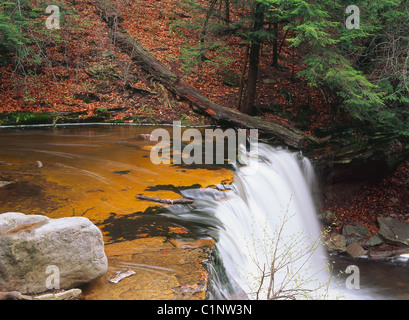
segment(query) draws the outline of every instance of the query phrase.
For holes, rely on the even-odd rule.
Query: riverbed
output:
[[[150,151],[156,143],[138,138],[143,134],[150,134],[157,126],[113,125],[76,126],[9,128],[0,130],[0,181],[4,182],[0,188],[0,212],[22,212],[26,214],[42,214],[52,218],[75,216],[87,217],[98,226],[103,234],[109,269],[105,276],[83,288],[83,298],[91,300],[108,299],[134,300],[205,299],[209,279],[208,268],[213,248],[213,239],[201,228],[195,228],[194,223],[181,224],[163,215],[166,205],[135,199],[137,195],[166,199],[182,198],[180,191],[224,185],[232,183],[233,173],[229,165],[191,165],[153,164],[150,158]],[[380,261],[358,260],[338,256],[332,258],[334,262],[334,273],[345,270],[348,265],[358,265],[360,272],[360,288],[352,291],[343,286],[348,275],[344,272],[341,276],[340,286],[347,298],[366,299],[408,299],[409,286],[405,280],[409,275],[408,261],[404,259]],[[135,274],[115,284],[108,281],[116,272],[125,269],[133,270]],[[172,131],[172,127],[163,126],[164,130]]]
[[[87,217],[98,226],[103,234],[109,269],[105,276],[84,289],[84,299],[205,299],[207,276],[203,262],[208,258],[208,248],[213,245],[210,239],[197,239],[182,227],[170,222],[158,214],[165,206],[152,202],[137,200],[135,195],[141,195],[167,199],[181,198],[177,190],[206,187],[232,179],[231,171],[220,166],[202,167],[178,165],[154,165],[150,160],[150,151],[155,143],[139,139],[139,134],[150,134],[156,127],[144,126],[70,126],[54,128],[44,127],[17,129],[4,129],[0,131],[0,181],[10,182],[0,189],[0,212],[22,212],[26,214],[43,214],[50,218],[77,216]],[[122,269],[133,269],[137,274],[116,284],[110,283],[106,280]]]

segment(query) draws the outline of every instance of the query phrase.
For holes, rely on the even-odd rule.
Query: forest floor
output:
[[[325,199],[323,202],[323,210],[331,210],[335,215],[336,219],[339,223],[338,227],[334,227],[335,231],[341,231],[342,226],[360,224],[368,227],[372,235],[378,233],[379,227],[377,220],[378,217],[391,217],[395,219],[409,223],[409,200],[407,195],[409,194],[409,161],[406,161],[393,173],[382,178],[374,181],[363,183],[354,186],[352,181],[333,191],[335,194],[332,199]]]
[[[130,58],[115,46],[115,42],[106,25],[101,19],[93,1],[82,1],[67,5],[76,15],[65,17],[65,24],[60,28],[58,40],[42,39],[46,45],[41,54],[45,62],[40,66],[28,65],[10,65],[1,67],[0,98],[0,121],[9,124],[10,120],[5,112],[19,111],[38,112],[50,112],[57,120],[64,117],[68,112],[75,113],[79,119],[92,119],[99,117],[106,121],[145,123],[170,123],[175,120],[180,120],[185,124],[210,124],[212,120],[199,115],[193,111],[187,103],[173,96],[160,84],[151,80]],[[179,0],[165,0],[158,2],[139,0],[116,3],[124,19],[122,25],[124,29],[173,72],[218,104],[231,108],[237,108],[239,88],[237,82],[240,77],[246,49],[239,37],[231,36],[226,50],[222,52],[209,50],[206,54],[209,60],[204,64],[184,70],[181,58],[181,47],[198,44],[198,35],[192,32],[187,36],[177,32],[176,21],[194,19],[185,14]],[[265,45],[262,50],[259,73],[259,82],[256,103],[257,117],[272,118],[284,122],[297,122],[303,131],[309,132],[331,124],[331,114],[319,90],[310,88],[294,75],[298,70],[302,52],[293,52],[284,40],[279,62],[281,69],[271,68],[272,54]],[[284,31],[280,31],[280,40],[284,39]]]

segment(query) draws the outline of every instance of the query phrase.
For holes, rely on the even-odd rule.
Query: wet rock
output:
[[[0,188],[8,185],[13,183],[14,182],[6,181],[0,181]]]
[[[369,252],[369,257],[370,255],[371,259],[378,260],[393,258],[398,258],[398,259],[402,257],[402,255],[404,256],[409,253],[409,248],[407,247],[392,247],[391,249],[391,245],[383,244],[373,249],[372,248]]]
[[[325,246],[326,246],[328,251],[331,252],[345,252],[346,250],[346,240],[344,236],[340,234],[336,233],[332,233],[332,234],[327,235],[327,238],[325,242]]]
[[[155,136],[151,134],[139,134],[137,138],[138,140],[149,141],[155,142],[159,141],[158,137]]]
[[[355,258],[367,255],[365,249],[360,245],[358,241],[354,241],[356,242],[353,242],[346,247],[346,251],[351,257]]]
[[[65,291],[61,291],[56,293],[52,293],[40,295],[33,296],[31,300],[78,300],[81,296],[82,293],[81,289],[75,288],[76,289],[72,289]]]
[[[365,242],[365,245],[369,247],[372,247],[380,245],[384,243],[380,236],[379,236],[375,234],[371,237]]]
[[[378,217],[378,222],[380,226],[379,235],[383,238],[385,242],[392,244],[399,245],[409,245],[409,224],[389,217],[383,218],[385,217]]]
[[[360,224],[355,224],[357,225],[345,225],[343,228],[342,233],[346,240],[347,245],[351,244],[353,242],[357,241],[362,242],[369,236],[370,232],[368,228]]]
[[[318,214],[318,218],[322,220],[324,222],[329,225],[335,222],[335,216],[333,212],[329,210],[324,210],[326,211],[321,212]]]
[[[22,293],[15,291],[11,291],[13,292],[0,292],[0,301],[3,300],[31,300],[30,297],[26,297],[21,294]]]
[[[75,289],[71,289],[66,291],[61,291],[53,293],[48,293],[40,295],[22,295],[19,291],[5,292],[0,292],[0,300],[77,300],[81,297],[82,291],[76,287]]]
[[[70,289],[99,278],[107,271],[107,259],[105,255],[103,239],[101,232],[89,219],[82,217],[75,217],[52,219],[39,215],[26,215],[22,213],[2,213],[0,219],[0,291],[18,291],[24,294],[45,292],[49,289]]]

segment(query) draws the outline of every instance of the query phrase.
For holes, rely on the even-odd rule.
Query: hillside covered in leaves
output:
[[[308,133],[320,134],[338,126],[365,127],[391,131],[403,137],[409,133],[407,117],[408,107],[407,72],[408,23],[407,2],[395,0],[356,1],[360,16],[358,28],[348,29],[344,23],[349,15],[346,11],[347,3],[330,1],[268,0],[259,1],[227,0],[99,1],[100,6],[94,1],[59,1],[53,4],[59,7],[59,28],[48,29],[46,25],[51,13],[45,12],[50,3],[38,0],[0,1],[0,110],[2,123],[32,121],[70,121],[96,120],[159,123],[181,120],[187,124],[208,123],[212,121],[193,112],[188,101],[184,101],[140,69],[136,60],[116,46],[115,30],[121,28],[174,73],[217,104],[265,119],[273,119],[296,126]],[[118,19],[110,26],[101,19],[101,5],[118,13]],[[16,111],[48,113],[46,117],[35,120],[31,114],[12,114]]]

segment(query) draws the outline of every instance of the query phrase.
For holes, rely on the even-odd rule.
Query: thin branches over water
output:
[[[257,272],[248,272],[248,277],[252,279],[252,292],[248,292],[249,297],[257,300],[261,299],[274,300],[319,299],[325,299],[329,297],[331,284],[331,276],[328,270],[328,263],[322,253],[322,234],[317,238],[311,234],[307,234],[302,230],[296,230],[292,232],[291,224],[295,215],[289,212],[289,203],[279,222],[272,234],[268,229],[268,225],[262,226],[262,236],[252,237],[248,250],[252,252],[252,262],[257,266]]]

